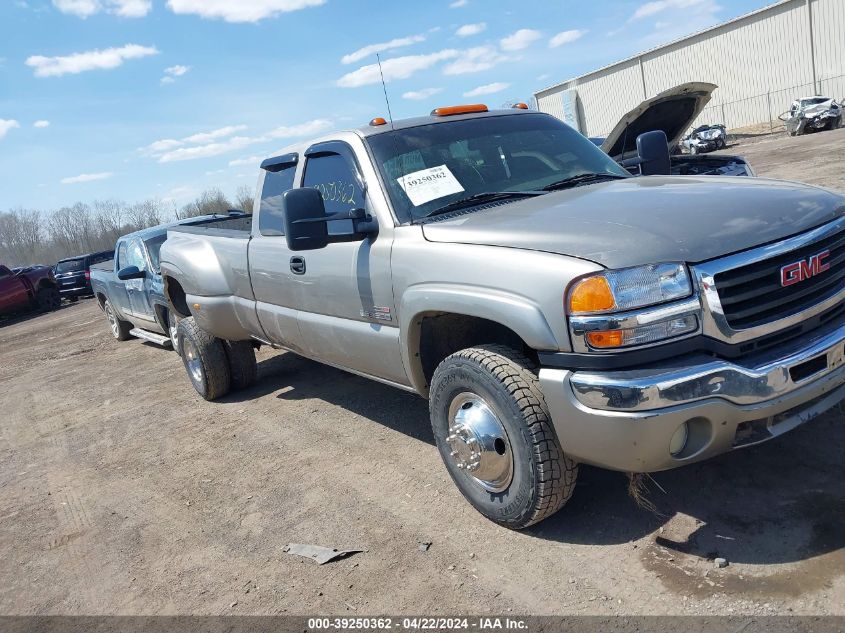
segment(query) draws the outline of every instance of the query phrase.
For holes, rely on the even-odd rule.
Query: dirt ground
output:
[[[87,301],[0,327],[0,614],[450,614],[465,613],[576,614],[845,614],[845,423],[836,410],[770,443],[654,477],[649,493],[660,514],[639,509],[627,495],[625,475],[584,467],[572,501],[555,517],[519,534],[497,527],[475,512],[452,485],[433,444],[425,402],[419,398],[288,354],[263,349],[259,354],[260,384],[213,404],[197,397],[176,354],[138,340],[116,343],[94,301]],[[838,158],[845,130],[794,139],[769,139],[728,149],[746,154],[760,173],[845,188]],[[289,542],[368,550],[323,567],[282,551]],[[729,567],[716,569],[715,556],[727,558]]]

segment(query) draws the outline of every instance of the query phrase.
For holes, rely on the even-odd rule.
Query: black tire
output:
[[[579,465],[564,453],[554,431],[549,411],[539,387],[535,365],[524,355],[503,345],[485,345],[459,351],[443,360],[435,371],[431,382],[430,399],[430,415],[436,443],[452,479],[469,502],[483,515],[506,528],[523,529],[548,517],[560,509],[573,494]],[[492,491],[459,464],[460,460],[449,441],[455,438],[454,428],[450,429],[450,411],[468,395],[479,397],[504,429],[509,450],[512,458],[510,480],[500,480],[503,490]],[[503,448],[499,451],[498,438],[494,444],[499,455],[505,456],[509,453]],[[468,408],[464,403],[458,410]]]
[[[205,399],[211,401],[218,399],[229,393],[231,384],[231,379],[228,360],[222,341],[203,330],[196,324],[194,318],[190,317],[180,321],[177,329],[180,354],[188,376],[196,391]]]
[[[257,379],[257,363],[254,349],[251,342],[247,341],[223,341],[223,345],[228,359],[231,382],[231,388],[234,390],[240,390],[245,389],[253,385]]]
[[[695,145],[691,145],[690,148],[690,154],[693,155],[697,155],[699,154],[699,150],[697,146]]]
[[[103,305],[103,309],[109,324],[111,332],[115,339],[119,341],[125,341],[132,338],[129,332],[132,328],[132,324],[128,322],[124,321],[119,318],[108,300],[106,300]]]
[[[52,287],[43,287],[37,291],[36,300],[38,310],[42,312],[47,312],[56,310],[61,307],[61,296],[58,290]]]

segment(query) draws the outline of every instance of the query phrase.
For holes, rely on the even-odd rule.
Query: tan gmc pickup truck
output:
[[[482,514],[508,528],[524,528],[558,511],[573,493],[579,462],[634,473],[671,469],[779,436],[833,406],[845,396],[845,199],[838,194],[802,184],[754,178],[650,175],[668,169],[668,151],[647,134],[638,140],[639,156],[624,163],[644,175],[634,176],[579,133],[551,116],[521,109],[489,112],[483,105],[437,109],[429,116],[390,123],[375,118],[370,125],[291,146],[284,154],[263,161],[251,232],[198,227],[172,229],[160,253],[167,300],[181,319],[177,342],[193,386],[208,400],[250,385],[256,376],[255,345],[279,347],[427,397],[436,445],[457,487]]]

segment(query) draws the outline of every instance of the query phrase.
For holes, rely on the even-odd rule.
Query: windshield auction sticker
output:
[[[407,195],[414,206],[419,206],[440,198],[454,194],[463,192],[464,189],[446,165],[438,166],[414,172],[397,179],[399,185]]]

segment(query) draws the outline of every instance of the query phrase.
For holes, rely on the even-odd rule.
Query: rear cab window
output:
[[[271,159],[262,166],[266,172],[261,193],[259,213],[259,233],[264,236],[284,236],[284,218],[282,202],[283,194],[294,187],[294,180],[297,166],[296,155],[288,155],[277,160]]]

